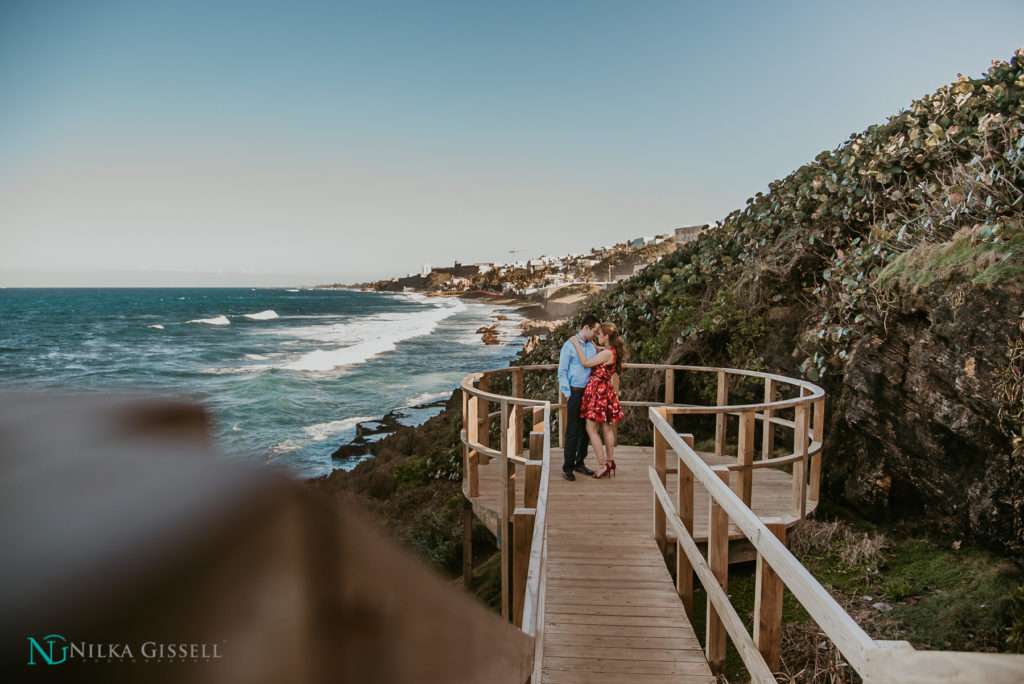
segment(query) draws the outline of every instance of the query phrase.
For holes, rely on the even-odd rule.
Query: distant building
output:
[[[683,244],[694,240],[699,237],[700,233],[707,229],[709,225],[705,224],[704,225],[692,226],[686,226],[675,229],[675,242],[678,244]]]
[[[422,268],[421,275],[426,276],[430,275],[432,271],[430,264],[423,264]]]

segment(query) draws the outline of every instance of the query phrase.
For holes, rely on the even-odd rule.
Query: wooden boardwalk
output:
[[[653,462],[653,448],[625,446],[616,449],[617,481],[629,479],[629,509],[638,508],[647,527],[636,533],[652,537],[652,523],[653,497],[647,469]],[[780,470],[765,468],[754,470],[751,510],[762,519],[776,519],[791,527],[800,519],[792,511],[792,475]],[[497,460],[493,459],[490,464],[479,466],[479,496],[472,499],[475,514],[496,535],[501,504]],[[709,498],[707,492],[698,482],[694,485],[694,540],[700,543],[706,542],[708,534],[709,510]],[[579,484],[561,480],[560,473],[562,458],[562,449],[551,448],[551,472],[552,494],[548,504],[559,505],[563,485]],[[735,464],[736,460],[733,456],[717,458],[712,454],[700,453],[702,459],[711,465]],[[671,492],[676,491],[676,475],[668,474],[666,488]],[[741,539],[743,535],[736,526],[730,524],[730,539]],[[523,487],[517,485],[516,506],[523,506]],[[808,497],[806,505],[808,514],[815,510],[818,502]],[[591,450],[586,461],[590,467],[597,469],[595,456]],[[732,473],[732,485],[736,484],[736,474]],[[591,484],[605,484],[601,480]],[[669,533],[670,540],[674,542],[674,537]]]
[[[667,567],[651,534],[652,496],[647,472],[651,450],[631,448],[616,453],[617,477],[597,480],[579,475],[574,483],[560,478],[561,450],[552,450],[552,473],[548,501],[548,553],[544,626],[543,683],[668,682],[697,682],[704,684],[715,681],[675,589]]]

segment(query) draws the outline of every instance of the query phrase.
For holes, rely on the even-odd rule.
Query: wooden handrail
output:
[[[754,547],[760,558],[785,585],[866,682],[934,682],[963,683],[985,681],[989,684],[1019,682],[1024,678],[1024,656],[952,652],[916,651],[908,643],[894,649],[893,642],[874,641],[845,611],[789,551],[768,527],[720,477],[722,469],[710,467],[675,430],[666,418],[672,409],[652,409],[648,412],[658,438],[675,453],[680,464],[680,473],[687,469],[691,477],[706,489],[714,505],[720,507]],[[718,619],[723,622],[753,681],[775,682],[759,647],[749,635],[696,544],[670,498],[655,467],[650,467],[649,473],[658,509],[676,534],[677,542],[704,586]],[[714,543],[709,533],[708,548]]]

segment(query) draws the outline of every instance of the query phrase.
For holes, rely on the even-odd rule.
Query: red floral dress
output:
[[[598,422],[616,422],[624,418],[624,413],[620,405],[617,394],[610,381],[615,369],[615,351],[612,349],[613,357],[611,362],[598,366],[593,369],[582,399],[581,417]]]

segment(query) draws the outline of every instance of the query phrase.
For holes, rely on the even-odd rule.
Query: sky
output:
[[[0,286],[275,286],[362,282],[449,264],[563,254],[722,219],[772,182],[963,73],[974,78],[1024,44],[1024,1],[844,2],[505,1],[307,2],[0,0]]]

